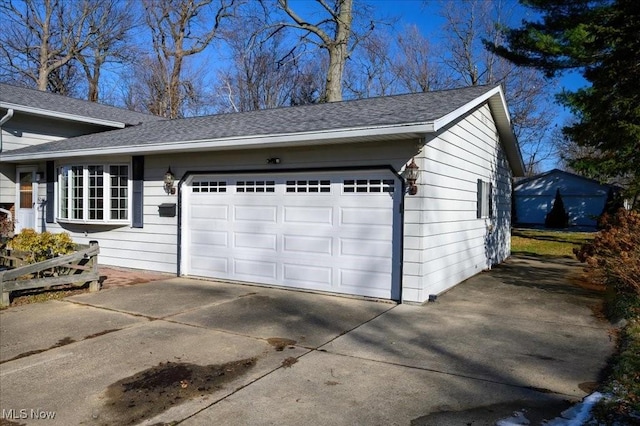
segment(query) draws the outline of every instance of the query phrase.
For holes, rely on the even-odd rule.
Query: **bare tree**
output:
[[[393,71],[393,59],[390,55],[392,49],[390,37],[380,34],[372,34],[360,43],[358,55],[354,54],[346,70],[345,86],[357,98],[366,98],[376,96],[383,96],[393,94],[396,90],[397,75]]]
[[[219,74],[219,103],[222,111],[245,111],[271,108],[298,103],[306,103],[313,100],[313,96],[309,99],[310,94],[318,89],[312,88],[314,80],[304,73],[307,68],[297,51],[282,47],[286,34],[282,31],[271,34],[259,30],[267,26],[263,19],[264,15],[255,13],[236,20],[224,34],[231,54],[231,64]]]
[[[485,49],[481,40],[495,41],[498,45],[502,35],[501,28],[506,21],[511,10],[502,8],[502,2],[496,1],[471,0],[464,2],[445,2],[441,9],[445,22],[445,42],[451,52],[444,57],[444,63],[452,71],[452,86],[461,86],[503,83],[509,106],[515,133],[519,140],[528,174],[534,173],[544,161],[555,155],[554,145],[550,140],[549,131],[553,117],[549,115],[546,107],[551,97],[552,84],[539,71],[529,68],[519,67]]]
[[[87,87],[87,97],[89,101],[98,102],[99,96],[100,80],[104,66],[108,62],[130,63],[138,50],[128,39],[128,34],[133,27],[133,17],[131,11],[131,3],[118,0],[86,0],[90,5],[91,12],[86,22],[86,31],[90,32],[95,28],[99,30],[98,35],[89,46],[77,53],[76,57],[85,75]]]
[[[67,2],[60,0],[5,0],[0,5],[0,12],[4,18],[3,29],[0,33],[0,48],[2,73],[6,80],[17,80],[42,90],[49,90],[64,93],[72,91],[65,83],[73,71],[70,63],[79,52],[89,47],[99,35],[99,28],[87,27],[86,23],[92,12],[93,3],[83,0]]]
[[[324,91],[321,100],[327,102],[342,101],[342,81],[346,63],[351,50],[353,11],[353,0],[334,0],[331,5],[325,0],[315,0],[326,16],[313,23],[310,22],[292,9],[288,0],[278,0],[279,6],[293,22],[289,23],[282,23],[281,26],[296,28],[303,31],[303,41],[312,42],[307,36],[314,35],[313,43],[327,52],[329,58]]]
[[[448,74],[436,60],[438,56],[435,52],[430,42],[423,36],[415,24],[407,27],[397,37],[396,44],[397,42],[398,52],[394,61],[392,69],[398,80],[400,86],[400,90],[414,93],[441,89],[451,86],[450,78]]]
[[[147,61],[151,66],[146,84],[152,92],[145,103],[148,111],[154,114],[170,118],[177,118],[185,115],[185,106],[191,101],[195,101],[200,92],[194,80],[187,79],[185,75],[186,59],[201,52],[208,47],[217,35],[223,22],[232,15],[235,0],[168,0],[162,1],[144,0],[146,24],[151,34],[153,52]]]

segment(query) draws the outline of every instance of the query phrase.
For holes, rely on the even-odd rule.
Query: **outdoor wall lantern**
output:
[[[176,191],[174,185],[175,180],[175,176],[171,170],[170,166],[164,176],[164,189],[166,193],[171,195],[175,194]]]
[[[415,162],[413,157],[411,161],[408,165],[406,165],[402,175],[406,182],[407,186],[407,191],[409,195],[416,195],[418,191],[418,187],[416,184],[419,174],[419,168]]]

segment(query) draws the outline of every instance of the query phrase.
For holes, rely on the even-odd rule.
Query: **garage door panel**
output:
[[[184,271],[188,274],[217,278],[385,298],[392,298],[395,273],[393,265],[394,253],[394,222],[398,224],[400,193],[393,199],[394,180],[389,172],[319,172],[315,174],[292,173],[262,177],[237,175],[222,177],[213,175],[196,178],[200,185],[191,192],[187,183],[183,212],[188,236],[184,246]]]
[[[331,287],[333,270],[329,267],[316,267],[305,265],[285,264],[283,266],[283,278],[285,283],[291,283],[295,285],[307,285],[311,283],[323,285],[323,289],[330,289]]]
[[[236,205],[234,208],[234,220],[239,222],[244,221],[254,221],[276,223],[277,213],[277,206],[258,206]]]
[[[326,206],[319,207],[315,206],[301,207],[284,206],[284,223],[302,223],[307,224],[332,225],[333,221],[333,208]]]
[[[371,257],[377,257],[386,259],[391,257],[392,249],[392,245],[391,241],[370,240],[360,239],[348,239],[342,238],[340,241],[340,254],[343,256],[351,256],[368,258]]]
[[[234,235],[234,248],[240,248],[269,250],[275,252],[277,247],[277,235],[275,234],[242,233],[235,232]]]
[[[388,297],[388,273],[378,272],[380,273],[373,273],[364,271],[350,270],[342,270],[340,273],[340,287],[346,292],[354,294],[360,294],[367,292],[375,297]]]
[[[227,206],[214,205],[208,204],[198,204],[192,206],[190,214],[191,219],[197,219],[220,220],[229,220],[229,210]]]
[[[203,231],[199,230],[197,231],[191,231],[190,234],[191,243],[195,246],[199,246],[200,249],[206,249],[210,247],[228,247],[228,233],[223,231]]]
[[[192,267],[195,273],[200,272],[202,275],[202,272],[208,272],[202,276],[208,276],[206,275],[212,273],[229,274],[229,260],[225,257],[206,256],[200,255],[193,255],[191,261]]]
[[[393,213],[389,208],[385,209],[377,207],[368,207],[366,208],[356,207],[350,208],[340,208],[340,223],[343,225],[359,225],[368,226],[372,225],[387,226],[392,223]]]
[[[283,251],[291,253],[316,254],[321,254],[332,255],[333,238],[329,237],[320,237],[297,235],[283,235]]]
[[[269,284],[275,282],[276,276],[277,266],[275,261],[261,261],[235,258],[233,261],[233,273],[239,277],[247,277],[250,279],[267,279]]]

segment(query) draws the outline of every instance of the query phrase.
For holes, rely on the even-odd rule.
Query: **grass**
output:
[[[579,248],[582,244],[593,240],[595,234],[591,232],[572,232],[545,230],[521,229],[514,229],[512,232],[511,245],[511,252],[515,255],[524,255],[546,257],[554,257],[575,258],[573,251],[574,248]]]

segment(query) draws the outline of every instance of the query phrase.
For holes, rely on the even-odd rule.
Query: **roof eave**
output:
[[[177,141],[147,144],[128,145],[123,147],[116,147],[112,146],[99,148],[53,151],[34,153],[14,154],[10,151],[3,153],[2,162],[17,162],[91,156],[100,155],[130,155],[157,154],[177,152],[188,152],[217,151],[239,149],[288,147],[297,146],[326,145],[350,142],[365,142],[380,136],[422,137],[426,134],[434,132],[433,122],[424,122],[395,125],[345,129],[336,129],[314,132],[257,135],[237,137],[197,140]]]
[[[114,128],[123,128],[127,125],[124,122],[95,118],[49,110],[6,102],[0,102],[0,108],[12,109],[17,112],[44,117],[76,122],[92,124],[97,125]]]
[[[508,160],[511,166],[514,177],[524,176],[525,172],[525,168],[524,163],[517,139],[512,128],[505,96],[501,86],[496,86],[470,102],[434,121],[434,130],[437,131],[445,127],[464,115],[486,102],[488,103],[493,115],[500,138],[503,143],[503,147]]]

